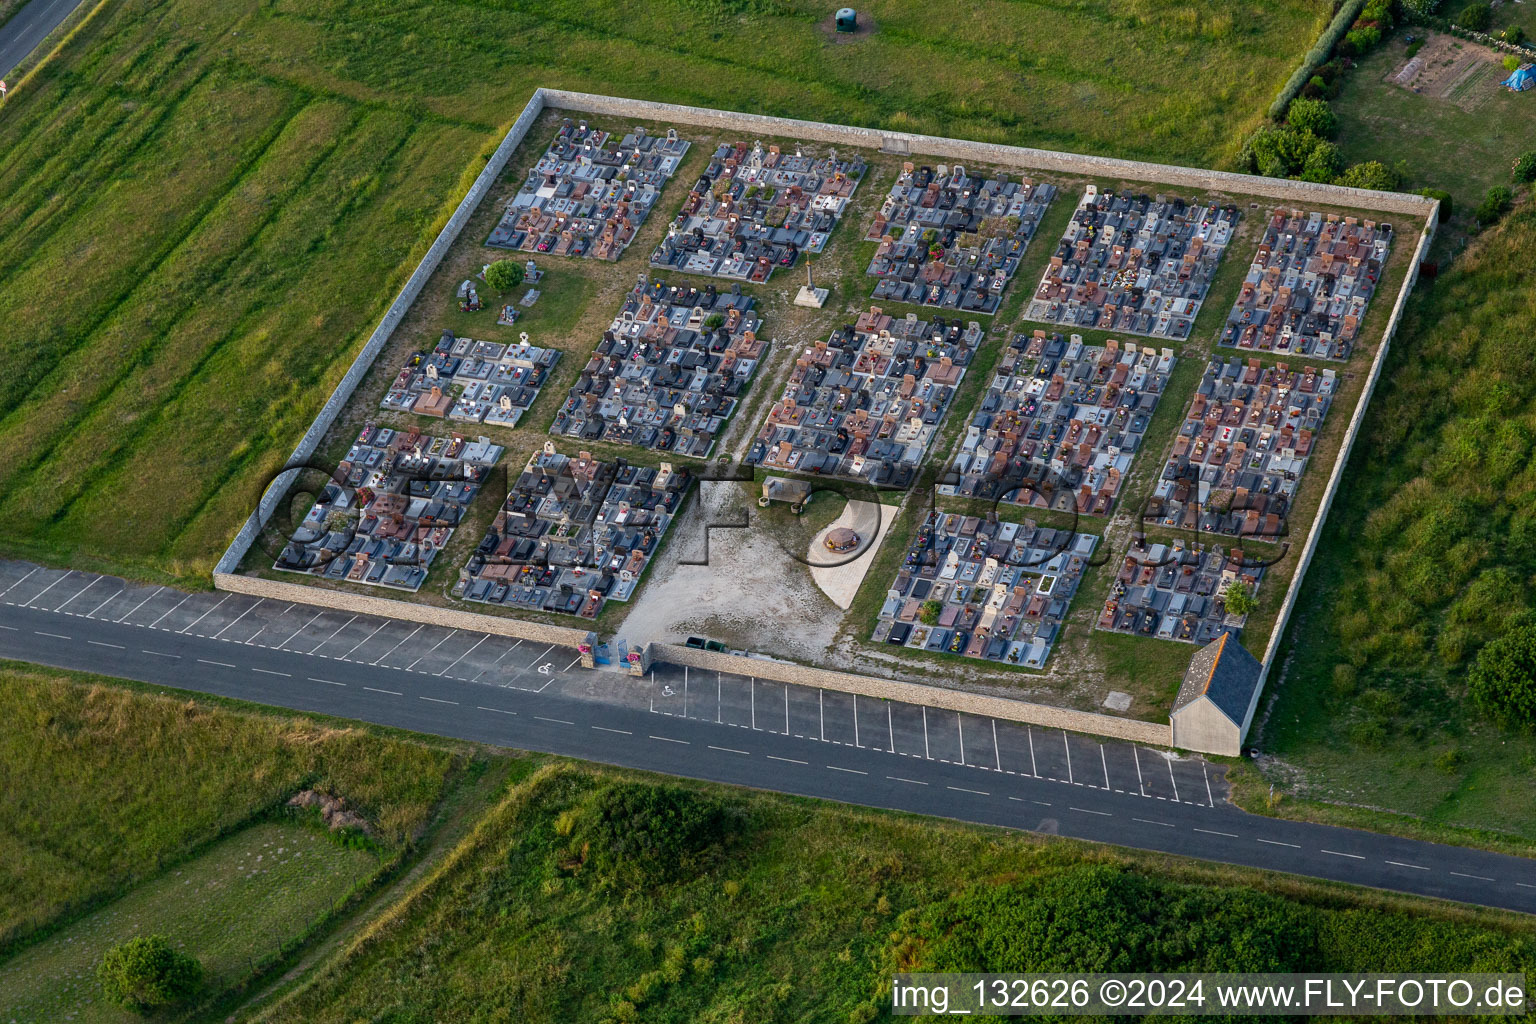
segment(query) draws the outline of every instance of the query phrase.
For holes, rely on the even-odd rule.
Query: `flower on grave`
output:
[[[577,645],[578,652],[583,655],[592,653],[592,645],[585,643],[581,643]]]

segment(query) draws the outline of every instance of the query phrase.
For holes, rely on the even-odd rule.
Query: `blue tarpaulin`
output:
[[[1513,91],[1517,92],[1536,87],[1536,70],[1530,65],[1526,65],[1513,72],[1502,84]]]

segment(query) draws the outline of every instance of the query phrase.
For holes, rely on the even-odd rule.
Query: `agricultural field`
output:
[[[506,1019],[528,1021],[874,1020],[891,974],[899,970],[1315,970],[1526,970],[1536,963],[1536,941],[1528,923],[1512,916],[1446,909],[1242,870],[1120,854],[1068,843],[698,784],[660,784],[646,775],[556,763],[516,785],[431,880],[292,995],[254,1018],[265,1023],[388,1020]]]
[[[400,849],[420,835],[461,758],[452,749],[380,735],[370,730],[324,724],[285,714],[232,713],[200,703],[129,690],[98,677],[8,663],[0,664],[0,782],[6,798],[0,810],[0,953],[42,930],[161,874],[219,838],[254,822],[300,789],[315,788],[343,796],[375,829],[383,849]]]
[[[200,582],[529,92],[540,84],[1191,164],[1225,166],[1328,12],[1319,0],[1230,4],[1146,0],[1019,13],[1001,0],[966,0],[937,25],[915,0],[875,5],[874,33],[835,45],[820,7],[797,2],[709,3],[658,0],[639,9],[578,0],[526,9],[495,6],[138,0],[98,8],[56,58],[29,76],[0,112],[0,187],[9,198],[0,220],[0,439],[10,456],[0,471],[1,551],[17,556],[187,583]],[[1200,67],[1202,89],[1187,89],[1189,68]]]
[[[1451,271],[1419,286],[1386,367],[1341,493],[1306,581],[1288,644],[1291,663],[1273,694],[1259,741],[1263,775],[1303,798],[1384,810],[1442,825],[1468,825],[1536,837],[1536,740],[1528,730],[1500,729],[1476,711],[1467,697],[1467,673],[1481,647],[1531,620],[1536,552],[1536,486],[1530,460],[1536,432],[1536,387],[1528,370],[1536,356],[1536,317],[1528,270],[1536,256],[1536,210],[1527,202],[1461,254]]]

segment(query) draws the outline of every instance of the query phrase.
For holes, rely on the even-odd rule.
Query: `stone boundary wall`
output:
[[[1435,200],[1413,194],[1385,192],[1186,167],[881,130],[559,90],[540,89],[536,95],[544,105],[583,113],[697,125],[722,130],[773,135],[874,149],[925,154],[963,162],[1098,177],[1261,196],[1291,203],[1314,203],[1421,217],[1428,215]]]
[[[245,575],[215,572],[214,582],[217,589],[277,601],[294,602],[350,614],[378,616],[467,631],[485,633],[573,648],[586,641],[589,634],[585,629],[549,625],[523,620],[409,602]]]
[[[1259,679],[1240,729],[1244,739],[1275,661],[1302,585],[1341,482],[1354,444],[1360,431],[1366,412],[1406,306],[1408,298],[1417,280],[1420,266],[1427,255],[1437,229],[1440,203],[1436,200],[1420,237],[1371,366],[1365,385],[1349,423],[1317,514],[1303,546],[1297,570],[1293,576],[1263,656]]]
[[[1172,726],[1091,713],[941,687],[840,672],[787,662],[747,657],[663,643],[651,643],[648,649],[651,660],[703,670],[711,670],[953,711],[1164,747],[1172,746]]]
[[[394,300],[295,449],[286,465],[300,467],[309,459],[450,248],[487,192],[496,182],[510,158],[544,108],[542,91],[536,91]],[[294,483],[298,469],[289,469],[275,478],[214,569],[215,587],[221,587],[220,578],[233,573],[271,516],[278,502]]]

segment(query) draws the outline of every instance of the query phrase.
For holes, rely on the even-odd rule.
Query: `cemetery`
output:
[[[1175,362],[1174,351],[1112,340],[1090,347],[1075,333],[1069,339],[1037,329],[1030,334],[1016,333],[996,366],[988,390],[980,400],[938,493],[1071,510],[1084,514],[1108,515],[1145,435]]]
[[[709,457],[717,438],[749,384],[768,342],[758,337],[760,319],[752,312],[756,299],[742,293],[738,283],[723,292],[712,284],[704,288],[675,286],[641,275],[569,392],[550,429],[551,434],[573,438],[582,443],[601,440],[697,458]]]
[[[1005,173],[989,179],[968,175],[961,165],[916,166],[907,161],[864,238],[880,243],[866,273],[878,278],[873,299],[933,306],[977,314],[994,314],[1055,191],[1055,187],[1025,178],[1014,183]]]
[[[898,320],[875,306],[800,353],[795,361],[781,398],[770,409],[745,461],[768,469],[859,479],[878,486],[904,487],[911,483],[965,372],[984,336],[979,323],[944,320],[919,321],[915,313]]]
[[[1227,612],[1228,587],[1241,587],[1252,595],[1265,571],[1261,565],[1246,565],[1243,550],[1199,543],[1189,546],[1178,540],[1171,544],[1134,542],[1122,562],[1098,620],[1099,630],[1185,642],[1202,646],[1218,638],[1225,631],[1240,631],[1246,616]]]
[[[1272,354],[1347,361],[1390,252],[1392,225],[1340,215],[1277,210],[1271,216],[1256,255],[1229,315],[1219,343],[1223,346]]]
[[[665,185],[682,162],[690,144],[670,129],[665,136],[653,135],[638,127],[614,144],[612,134],[566,118],[544,156],[529,170],[526,180],[485,242],[487,246],[543,254],[577,256],[616,261],[645,221]]]
[[[1178,340],[1187,338],[1240,216],[1235,206],[1202,205],[1179,198],[1115,193],[1089,184],[1024,314],[1030,320]]]
[[[801,254],[821,253],[867,168],[861,157],[841,161],[835,149],[820,159],[804,154],[798,145],[793,154],[784,153],[776,143],[764,148],[759,140],[749,150],[745,143],[722,143],[684,201],[676,219],[649,259],[652,267],[755,283],[766,283],[776,269],[793,267]]]
[[[415,352],[390,386],[381,403],[383,410],[412,413],[467,423],[489,423],[512,428],[534,401],[561,354],[560,350],[530,345],[524,332],[516,345],[458,337],[446,329],[432,352]]]
[[[573,459],[558,452],[551,441],[527,462],[486,534],[461,571],[454,593],[468,601],[595,618],[608,600],[628,601],[682,503],[693,479],[688,472],[664,462],[658,467],[633,466],[622,460],[603,462],[584,451]]]
[[[1298,373],[1283,363],[1263,368],[1257,358],[1224,360],[1218,356],[1209,364],[1172,445],[1170,455],[1150,501],[1146,519],[1164,526],[1230,535],[1277,539],[1283,535],[1296,491],[1338,383],[1334,370],[1308,366]]]
[[[457,433],[447,437],[424,436],[416,429],[401,431],[369,424],[361,432],[300,524],[292,533],[274,568],[322,577],[330,581],[367,584],[414,592],[420,588],[436,555],[441,551],[504,449],[483,437],[470,441]]]
[[[881,610],[873,639],[893,645],[1039,669],[1044,667],[1099,537],[1038,526],[1031,522],[1013,523],[930,510],[914,536]]]

